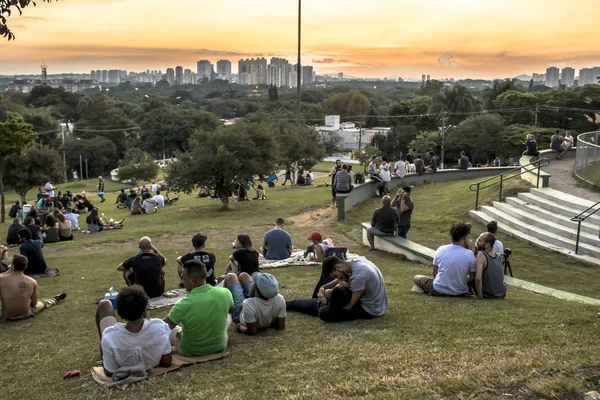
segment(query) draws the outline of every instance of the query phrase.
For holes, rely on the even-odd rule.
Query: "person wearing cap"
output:
[[[311,233],[311,235],[306,239],[313,243],[307,247],[305,254],[305,258],[310,261],[315,261],[322,262],[325,257],[325,251],[329,248],[334,247],[332,240],[328,238],[323,241],[322,236],[319,232],[316,231]]]
[[[283,260],[290,257],[293,249],[291,236],[284,229],[285,222],[284,222],[283,218],[277,218],[275,227],[265,234],[262,248],[264,257],[268,260]]]
[[[51,197],[44,197],[39,199],[36,206],[39,211],[50,211],[54,209],[54,203]]]
[[[232,317],[232,321],[237,324],[237,330],[248,335],[254,335],[259,330],[265,329],[274,326],[279,330],[285,329],[286,306],[285,300],[279,292],[279,285],[275,277],[272,274],[256,272],[252,277],[245,273],[238,275],[231,273],[226,276],[225,281],[225,287],[231,291],[234,302]]]
[[[104,186],[105,188],[104,182],[102,176],[99,176],[98,190],[97,192],[98,196],[101,200],[101,204],[102,203],[106,201],[104,197]]]
[[[126,283],[130,286],[136,284],[142,286],[149,297],[158,297],[163,295],[165,288],[164,270],[163,269],[166,263],[166,259],[156,248],[149,237],[142,237],[139,242],[138,246],[141,252],[121,263],[117,268],[118,271],[122,271]]]
[[[216,258],[214,254],[204,251],[206,244],[207,236],[200,234],[195,234],[192,239],[192,244],[195,251],[179,257],[176,260],[178,268],[178,274],[181,280],[179,286],[183,288],[183,266],[187,261],[194,260],[202,262],[206,269],[206,283],[212,286],[216,286],[216,282],[214,270],[216,262]]]

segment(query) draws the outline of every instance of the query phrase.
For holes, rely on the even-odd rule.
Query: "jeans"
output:
[[[286,309],[288,312],[291,311],[297,312],[313,316],[319,316],[319,309],[321,305],[316,297],[309,299],[299,299],[286,302]]]
[[[330,308],[332,307],[325,305],[318,310],[318,315],[320,319],[326,322],[337,322],[350,321],[360,319],[372,319],[377,317],[366,312],[361,305],[359,301],[349,310]]]
[[[234,302],[232,317],[233,323],[239,323],[239,318],[241,314],[243,302],[246,298],[249,298],[251,294],[252,282],[250,282],[243,286],[238,283],[230,285],[228,288],[232,295]]]
[[[410,229],[411,225],[409,224],[410,225],[398,226],[398,236],[403,238],[405,239],[407,238],[407,234]]]

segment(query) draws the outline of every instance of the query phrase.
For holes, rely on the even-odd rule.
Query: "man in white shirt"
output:
[[[418,275],[413,278],[415,284],[413,291],[421,293],[425,293],[435,296],[463,296],[469,293],[468,281],[474,281],[476,272],[475,257],[473,251],[473,244],[469,236],[471,228],[471,224],[457,223],[451,226],[450,232],[452,239],[452,244],[439,247],[435,254],[433,262],[433,278],[421,275]]]
[[[71,222],[71,226],[73,231],[74,231],[78,230],[79,216],[79,214],[77,214],[73,213],[71,208],[67,208],[65,213],[64,216],[65,220],[67,220]]]
[[[401,159],[399,159],[395,164],[394,171],[395,169],[395,173],[399,178],[403,178],[406,174],[406,166],[405,162]]]
[[[572,147],[573,147],[574,140],[572,136],[569,131],[566,131],[565,134],[564,140],[562,144],[563,147],[568,150]]]
[[[154,198],[150,197],[150,193],[146,193],[145,195],[144,193],[144,200],[142,204],[142,206],[145,210],[146,215],[147,214],[151,214],[156,212],[158,203]]]
[[[493,247],[493,252],[498,253],[502,255],[504,254],[504,248],[502,242],[497,239],[496,237],[498,229],[498,225],[497,221],[493,220],[488,223],[486,227],[488,232],[493,234],[496,239],[495,240]]]
[[[151,190],[153,193],[157,193],[158,195],[157,191],[158,193],[158,187],[156,183],[152,181]]]
[[[164,195],[163,197],[160,193],[160,190],[158,190],[157,189],[156,194],[153,198],[158,204],[157,203],[157,208],[163,208],[165,204],[165,202]]]
[[[53,185],[49,182],[48,181],[45,185],[45,188],[47,196],[53,199],[55,197],[54,190],[55,189]]]
[[[145,371],[157,366],[166,367],[171,366],[172,360],[171,346],[169,336],[171,331],[168,325],[160,319],[146,319],[146,308],[148,304],[148,297],[141,286],[135,285],[121,290],[116,299],[116,306],[119,316],[125,320],[125,324],[117,322],[111,301],[107,300],[100,301],[96,314],[96,324],[101,341],[103,367],[107,376],[111,376],[120,369],[135,367],[143,365]]]

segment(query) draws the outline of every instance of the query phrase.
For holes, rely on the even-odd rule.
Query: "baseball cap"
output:
[[[252,277],[258,289],[263,296],[268,299],[274,298],[278,294],[279,286],[278,282],[274,276],[268,273],[255,273]]]
[[[202,247],[205,243],[207,239],[207,236],[200,234],[196,234],[192,239],[192,243],[195,248],[197,248]]]
[[[48,196],[45,200],[45,204],[49,204],[48,205],[52,204],[52,199],[49,197]]]
[[[312,232],[310,236],[306,239],[311,241],[314,240],[322,240],[322,237],[320,233],[316,231],[314,232]]]

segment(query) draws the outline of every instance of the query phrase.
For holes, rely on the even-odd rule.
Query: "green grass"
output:
[[[380,267],[386,280],[390,310],[378,320],[325,325],[315,318],[289,313],[285,332],[269,331],[250,338],[230,331],[230,356],[222,360],[184,368],[123,390],[107,391],[95,384],[87,372],[100,360],[98,339],[93,320],[96,299],[102,297],[109,287],[122,288],[122,275],[114,270],[117,264],[136,252],[136,240],[148,232],[168,260],[166,271],[167,288],[175,288],[177,281],[174,258],[190,250],[191,233],[202,231],[208,233],[208,249],[217,255],[217,272],[224,270],[235,234],[248,233],[258,245],[276,216],[287,217],[328,204],[329,188],[287,189],[280,186],[268,191],[269,200],[235,204],[236,212],[218,212],[219,202],[186,196],[177,204],[154,215],[127,217],[124,231],[77,236],[74,243],[45,249],[49,266],[61,269],[60,277],[38,279],[40,296],[45,298],[64,290],[69,293],[66,301],[32,319],[15,323],[0,322],[0,399],[197,399],[201,398],[246,399],[398,398],[415,399],[480,399],[523,398],[582,398],[583,392],[600,388],[600,363],[597,356],[598,319],[595,308],[513,289],[503,301],[434,298],[410,293],[412,275],[424,272],[423,267],[380,252],[368,257]],[[428,228],[433,233],[419,232],[425,243],[445,242],[444,233],[452,216],[440,212],[451,202],[459,213],[461,209],[452,190],[461,187],[457,184],[431,185],[415,189],[415,225],[410,235],[416,239],[418,230]],[[294,267],[272,271],[283,285],[281,292],[288,299],[309,296],[320,274],[319,267]],[[337,243],[348,245],[351,252],[364,254],[366,249],[340,232],[355,237],[352,225],[342,225],[343,230],[332,227],[317,228]],[[304,239],[316,227],[292,225],[288,228],[297,248],[307,245]],[[371,201],[352,214],[357,221],[376,204]],[[82,378],[62,380],[64,371],[81,369]],[[149,316],[163,318],[168,309],[150,311]],[[515,262],[517,277],[525,270]],[[440,220],[436,221],[433,216],[420,217],[432,211]],[[537,262],[537,254],[531,253],[528,260]],[[563,278],[572,276],[570,268]]]
[[[486,230],[485,226],[469,216],[467,212],[475,207],[475,194],[467,189],[471,181],[465,180],[441,184],[428,184],[414,188],[412,198],[415,204],[411,227],[408,237],[411,240],[434,249],[450,242],[449,229],[454,222],[465,221],[473,224],[472,235],[473,239]],[[497,238],[502,241],[504,247],[512,249],[511,264],[515,277],[554,288],[600,299],[600,268],[588,265],[554,252],[547,251],[509,236],[499,233]],[[379,199],[371,199],[350,212],[345,225],[340,225],[340,230],[346,232],[357,241],[361,237],[360,222],[370,221],[372,211],[379,206]],[[491,204],[491,200],[498,200],[498,191],[491,188],[482,193],[482,204]],[[517,191],[526,189],[520,181],[512,181],[511,185],[506,189],[504,194],[511,196]]]
[[[336,164],[333,162],[320,162],[313,166],[311,170],[314,172],[324,172],[329,173],[332,167],[333,168]]]

